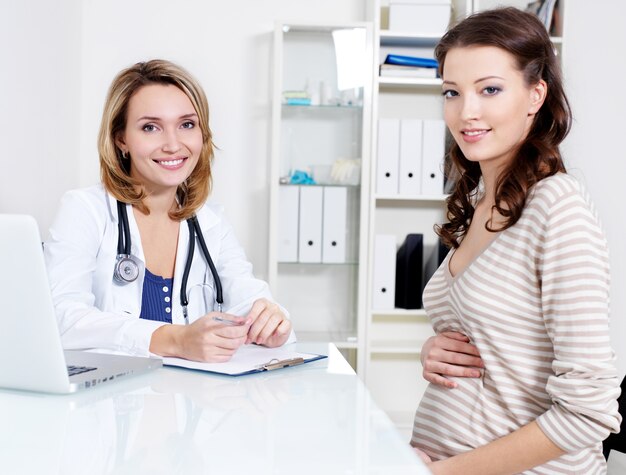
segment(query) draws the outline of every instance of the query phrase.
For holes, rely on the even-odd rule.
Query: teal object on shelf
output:
[[[307,106],[311,105],[311,99],[309,98],[287,98],[286,103],[287,105],[296,106],[298,105],[303,106]]]
[[[299,170],[295,170],[290,179],[290,184],[308,185],[312,185],[316,184],[315,180],[311,176],[309,173]]]

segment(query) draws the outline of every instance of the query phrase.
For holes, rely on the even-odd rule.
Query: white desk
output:
[[[397,432],[388,418],[373,402],[364,386],[333,345],[298,344],[298,351],[328,353],[330,358],[291,368],[235,378],[173,368],[164,368],[148,374],[117,381],[76,395],[55,396],[0,390],[0,473],[15,474],[231,474],[378,474],[385,475],[430,473]]]

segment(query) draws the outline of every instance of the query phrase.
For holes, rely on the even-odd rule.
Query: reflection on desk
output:
[[[162,368],[152,373],[117,381],[76,395],[56,396],[0,390],[0,473],[29,474],[345,474],[429,474],[427,470],[384,413],[375,406],[363,385],[332,344],[297,344],[297,351],[329,353],[329,358],[301,366],[236,378],[174,368]]]

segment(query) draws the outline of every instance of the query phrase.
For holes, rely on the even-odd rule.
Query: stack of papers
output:
[[[380,65],[379,75],[382,77],[403,77],[426,78],[436,78],[438,73],[438,62],[432,58],[416,57],[391,54],[386,56],[384,63]]]

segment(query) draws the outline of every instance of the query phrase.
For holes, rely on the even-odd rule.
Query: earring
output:
[[[122,151],[122,158],[124,159],[128,159],[128,151]]]

